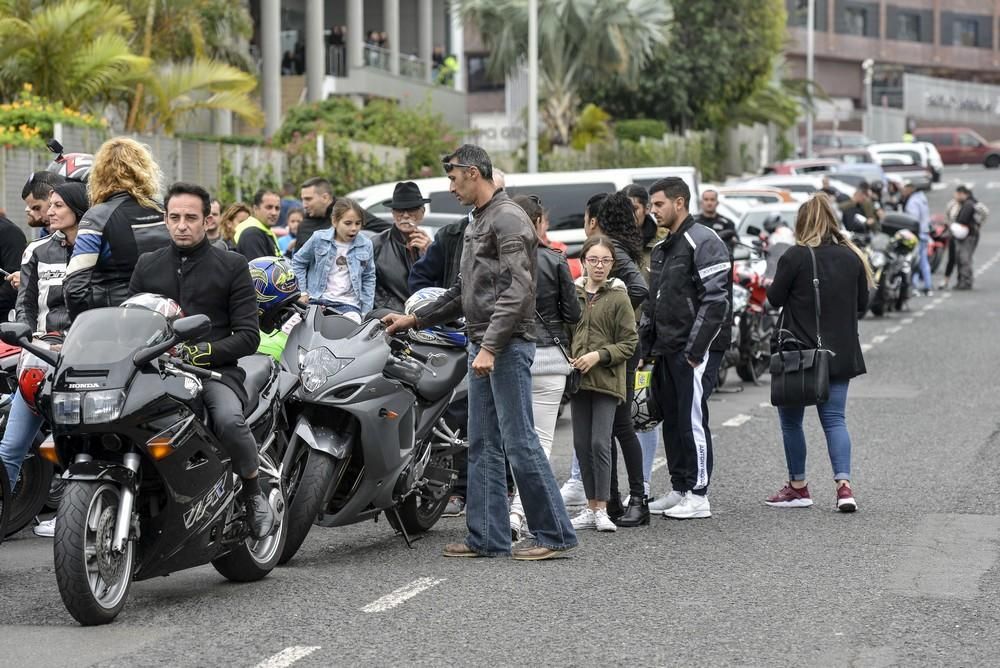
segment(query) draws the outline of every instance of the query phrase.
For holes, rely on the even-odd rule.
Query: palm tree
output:
[[[545,0],[539,3],[539,82],[542,117],[554,143],[567,144],[571,136],[572,124],[580,105],[579,92],[585,82],[595,77],[617,77],[626,82],[634,82],[655,48],[665,42],[667,24],[671,18],[670,5],[662,0]],[[524,65],[524,55],[527,51],[527,31],[528,17],[526,0],[462,0],[460,7],[463,18],[477,26],[490,53],[488,75],[497,78],[512,73]]]
[[[59,101],[74,108],[89,107],[98,111],[106,103],[129,89],[148,72],[149,61],[133,53],[125,36],[134,31],[134,22],[124,9],[103,0],[60,0],[56,2],[32,2],[25,0],[7,0],[0,3],[0,89],[8,99],[26,82],[31,83],[38,94],[46,99]]]
[[[200,110],[224,110],[233,112],[254,126],[263,124],[263,114],[258,104],[251,98],[250,93],[256,89],[257,82],[255,77],[228,64],[204,59],[196,59],[183,63],[167,63],[160,65],[146,83],[146,93],[140,107],[136,129],[141,131],[157,129],[172,135],[190,113]]]

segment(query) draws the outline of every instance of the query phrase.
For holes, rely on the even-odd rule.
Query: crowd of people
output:
[[[246,263],[262,257],[288,256],[304,300],[353,318],[382,317],[391,333],[464,319],[469,341],[469,402],[451,406],[448,419],[468,433],[467,461],[455,461],[459,474],[446,514],[466,516],[467,540],[444,547],[446,557],[508,556],[530,561],[560,556],[577,545],[577,530],[609,532],[649,524],[651,512],[674,520],[711,517],[708,495],[714,462],[708,404],[730,336],[732,317],[732,222],[715,215],[716,192],[703,192],[700,217],[692,217],[690,187],[676,176],[591,197],[585,203],[584,274],[574,281],[565,254],[547,241],[545,204],[535,195],[508,196],[502,175],[482,148],[465,144],[442,161],[454,196],[470,210],[468,216],[437,230],[433,238],[420,226],[428,202],[414,182],[398,183],[388,205],[393,224],[370,235],[370,216],[356,201],[335,195],[329,181],[313,177],[296,188],[260,189],[249,204],[218,202],[196,184],[173,184],[161,200],[158,168],[146,148],[128,138],[115,138],[97,152],[87,184],[47,172],[36,172],[24,190],[30,224],[47,228],[47,235],[23,249],[23,261],[8,283],[17,287],[16,318],[38,332],[64,331],[81,312],[101,306],[117,306],[138,293],[150,292],[175,298],[187,314],[205,313],[214,323],[211,340],[184,348],[188,361],[224,372],[208,393],[213,428],[231,450],[255,536],[273,529],[274,515],[256,483],[255,447],[242,416],[241,374],[234,360],[259,344],[258,323],[249,315],[252,284]],[[836,354],[830,401],[818,408],[831,454],[839,510],[857,508],[850,485],[850,442],[843,411],[850,379],[866,371],[857,342],[857,317],[867,301],[870,270],[842,229],[833,203],[819,194],[801,208],[796,225],[799,248],[781,258],[769,298],[786,306],[787,326],[806,345],[821,337]],[[788,466],[787,486],[766,502],[778,506],[807,505],[801,406],[780,411]],[[0,453],[12,481],[41,423],[29,402],[20,397],[13,405]],[[559,411],[567,396],[572,414],[574,464],[561,490],[549,461]],[[650,477],[660,439],[655,431],[636,431],[635,414],[646,415],[646,427],[659,421],[670,482],[653,498]],[[447,289],[443,296],[412,314],[400,314],[409,295],[427,286]],[[629,493],[623,498],[618,485],[618,450],[626,468]],[[810,319],[816,294],[823,303],[823,321]],[[649,391],[636,394],[637,378],[651,379]],[[571,519],[566,508],[583,506]]]

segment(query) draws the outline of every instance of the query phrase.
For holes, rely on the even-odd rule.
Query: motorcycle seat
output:
[[[434,402],[444,397],[458,385],[467,373],[467,357],[464,351],[444,349],[436,346],[411,346],[416,350],[425,354],[431,353],[444,356],[445,362],[439,366],[430,366],[434,374],[425,369],[423,374],[416,387],[416,391],[423,399]]]
[[[255,354],[238,359],[238,365],[244,372],[246,376],[244,386],[249,399],[245,408],[245,416],[249,416],[257,407],[258,403],[274,372],[274,360],[270,355]]]

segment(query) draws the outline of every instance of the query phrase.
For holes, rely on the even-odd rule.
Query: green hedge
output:
[[[653,119],[627,119],[618,121],[614,125],[615,137],[621,140],[639,141],[643,137],[655,139],[659,140],[666,134],[668,129],[666,123],[662,121]]]

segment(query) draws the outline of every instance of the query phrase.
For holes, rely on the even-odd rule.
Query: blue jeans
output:
[[[565,549],[577,545],[577,540],[548,460],[540,444],[533,423],[531,365],[534,357],[535,343],[514,339],[496,356],[493,373],[478,378],[472,370],[472,363],[481,348],[474,343],[469,346],[469,413],[468,487],[466,495],[467,546],[477,553],[488,556],[510,555],[511,547],[505,458],[509,462],[526,514],[526,519],[538,545],[554,549]]]
[[[923,290],[932,290],[932,275],[930,263],[928,255],[928,249],[930,241],[929,238],[919,240],[918,253],[918,272],[914,273],[913,278],[913,286],[919,288],[919,281],[923,281]]]
[[[851,464],[851,441],[846,424],[846,405],[849,381],[831,381],[829,401],[816,407],[826,437],[828,450],[832,466],[834,480],[850,480]],[[805,406],[783,406],[778,408],[790,481],[802,481],[806,479],[806,444],[805,435],[802,427]]]
[[[15,391],[12,401],[3,436],[0,440],[0,459],[6,468],[11,487],[15,486],[21,466],[35,438],[43,423],[43,418],[31,411],[21,396],[19,391]]]
[[[637,435],[642,449],[643,457],[643,472],[644,480],[647,484],[650,483],[653,464],[658,448],[660,430],[658,428],[645,432],[638,432]]]

